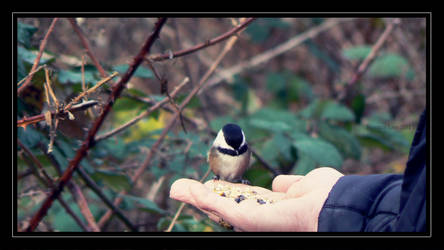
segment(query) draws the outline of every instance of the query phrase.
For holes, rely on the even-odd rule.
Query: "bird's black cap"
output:
[[[241,128],[238,125],[229,123],[230,124],[227,124],[222,128],[224,135],[226,143],[235,149],[236,150],[238,150],[241,145],[243,141],[243,136]]]

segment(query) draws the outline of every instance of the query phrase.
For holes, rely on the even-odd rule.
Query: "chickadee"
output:
[[[218,133],[208,153],[209,166],[215,175],[215,180],[220,179],[231,182],[240,182],[245,184],[249,184],[248,180],[243,180],[242,178],[243,174],[249,165],[251,153],[247,144],[244,133],[238,125],[234,124],[226,124]]]

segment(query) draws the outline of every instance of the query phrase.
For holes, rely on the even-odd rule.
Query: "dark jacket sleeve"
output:
[[[318,232],[357,232],[361,231],[372,232],[425,232],[427,212],[426,205],[426,176],[427,171],[426,164],[426,123],[427,117],[425,110],[421,117],[412,143],[406,168],[403,175],[390,174],[370,175],[365,176],[351,175],[341,177],[332,189],[319,215]]]

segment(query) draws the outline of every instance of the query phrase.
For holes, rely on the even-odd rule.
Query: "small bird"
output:
[[[219,179],[231,182],[240,182],[245,184],[249,184],[248,180],[242,179],[244,171],[249,167],[251,152],[246,141],[244,132],[242,130],[238,125],[229,123],[223,126],[223,128],[219,131],[207,156],[210,168],[215,175],[214,179],[217,180]]]

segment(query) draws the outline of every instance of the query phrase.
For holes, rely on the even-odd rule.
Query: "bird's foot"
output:
[[[249,181],[245,179],[241,179],[240,182],[240,183],[248,185],[251,185],[250,181]]]

